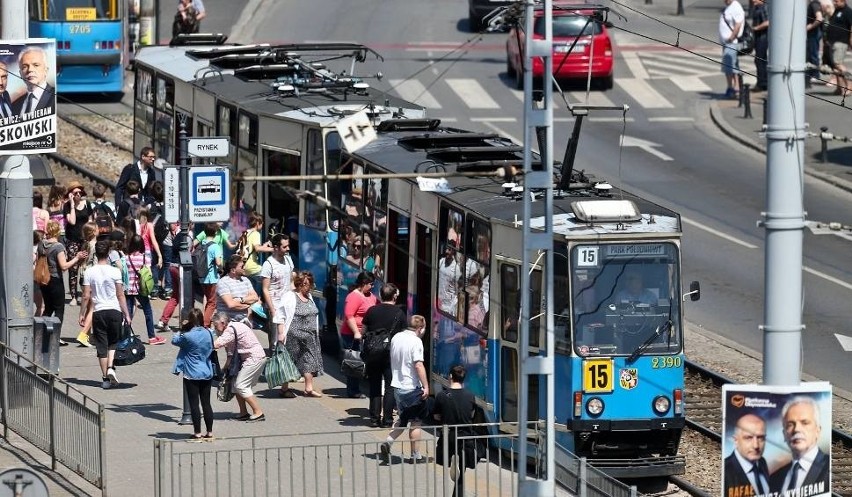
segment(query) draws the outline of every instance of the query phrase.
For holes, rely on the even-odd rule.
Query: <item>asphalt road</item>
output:
[[[764,230],[756,225],[765,206],[765,157],[735,144],[713,128],[708,119],[708,104],[724,90],[715,43],[717,17],[722,1],[706,0],[685,3],[686,17],[674,17],[675,3],[658,1],[652,7],[635,0],[603,3],[613,8],[614,35],[618,48],[615,89],[607,92],[590,92],[588,101],[631,105],[627,114],[609,112],[593,115],[584,128],[576,166],[679,211],[685,220],[683,281],[702,281],[702,301],[687,304],[687,320],[759,352],[762,348],[764,249]],[[238,21],[231,39],[245,42],[358,41],[378,50],[385,58],[384,64],[369,64],[362,76],[382,71],[383,79],[368,79],[369,83],[427,106],[430,114],[462,128],[499,131],[520,140],[523,136],[522,93],[515,90],[505,68],[505,34],[476,35],[467,31],[466,4],[461,0],[326,1],[321,9],[306,8],[307,2],[292,0],[251,0]],[[831,382],[837,387],[852,391],[847,354],[840,349],[833,334],[847,332],[852,275],[848,268],[848,240],[806,233],[804,245],[804,372]],[[848,193],[807,178],[804,193],[808,219],[852,224]],[[555,157],[561,158],[570,129],[570,115],[563,106],[555,108]],[[579,102],[586,98],[582,87],[568,87],[565,98]],[[210,0],[210,27],[218,23],[216,2]],[[619,147],[621,135],[629,137],[634,146]],[[676,42],[694,53],[670,47]],[[668,78],[674,74],[684,74],[685,78]]]

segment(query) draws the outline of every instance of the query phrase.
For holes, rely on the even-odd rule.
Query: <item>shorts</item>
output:
[[[246,365],[242,365],[238,374],[234,380],[233,388],[235,393],[244,399],[253,396],[252,387],[257,384],[266,364],[266,358],[255,363]]]
[[[427,421],[429,417],[428,401],[419,398],[422,394],[422,389],[409,390],[405,391],[394,387],[394,396],[399,410],[398,427],[405,427],[410,422],[419,423]]]
[[[835,67],[843,65],[846,54],[849,47],[845,42],[834,42],[831,47],[832,59],[833,66]]]
[[[109,350],[115,350],[117,344],[120,340],[123,327],[123,316],[121,312],[113,309],[109,309],[94,312],[92,319],[92,328],[97,357],[100,358],[107,358]]]
[[[733,43],[727,43],[723,46],[721,66],[722,72],[727,75],[731,75],[738,74],[739,72],[737,44]]]

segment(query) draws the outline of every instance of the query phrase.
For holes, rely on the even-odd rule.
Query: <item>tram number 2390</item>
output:
[[[583,388],[586,393],[612,392],[613,388],[613,361],[609,359],[596,359],[594,360],[586,360],[583,364]]]

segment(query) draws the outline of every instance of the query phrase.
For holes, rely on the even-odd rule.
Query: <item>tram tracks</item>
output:
[[[702,437],[713,442],[718,449],[713,453],[704,453],[704,465],[721,463],[722,420],[721,393],[722,385],[736,383],[732,380],[691,361],[686,361],[685,376],[687,427]],[[832,429],[832,480],[833,496],[852,497],[852,435],[838,429]],[[671,480],[691,495],[718,495],[718,486],[715,492],[702,489],[700,483],[695,482],[696,478],[687,468],[687,474],[681,478]]]

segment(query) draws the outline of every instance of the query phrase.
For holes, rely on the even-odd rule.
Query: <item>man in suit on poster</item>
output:
[[[763,456],[766,443],[766,423],[762,418],[754,414],[745,414],[737,420],[733,436],[734,444],[734,449],[724,461],[724,484],[723,495],[733,497],[744,497],[767,494],[769,490],[769,478],[766,461]]]
[[[11,99],[7,90],[8,80],[8,67],[5,61],[0,61],[0,119],[5,119],[13,116]]]
[[[21,51],[18,57],[18,65],[21,77],[26,84],[27,92],[16,99],[12,104],[13,114],[22,116],[37,110],[49,110],[54,111],[55,95],[55,88],[47,83],[49,68],[47,62],[47,54],[43,48],[36,46],[29,46]]]
[[[829,478],[830,457],[818,447],[821,430],[819,405],[811,396],[797,396],[789,400],[782,408],[782,422],[784,439],[791,451],[792,461],[774,472],[770,479],[770,488],[781,496],[793,494],[804,487],[808,487],[803,495],[828,495],[830,485]]]

